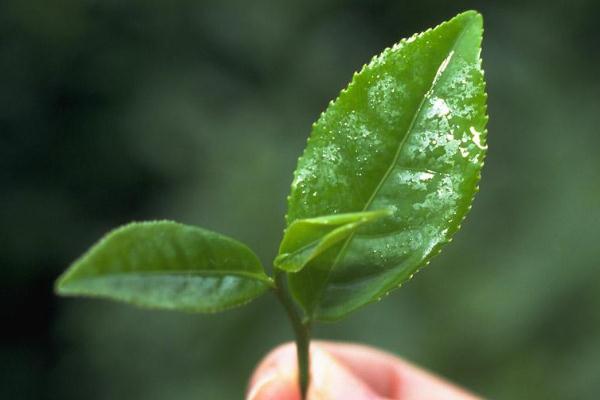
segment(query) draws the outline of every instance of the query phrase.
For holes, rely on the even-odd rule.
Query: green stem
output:
[[[301,394],[301,399],[305,400],[310,381],[310,355],[309,351],[310,345],[310,321],[303,321],[296,306],[285,288],[284,275],[281,271],[276,268],[274,273],[276,286],[274,290],[278,298],[284,307],[292,325],[295,334],[298,368],[299,373],[298,377]]]

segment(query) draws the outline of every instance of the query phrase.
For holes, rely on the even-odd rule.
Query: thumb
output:
[[[380,399],[368,386],[358,379],[346,368],[325,350],[314,343],[311,347],[311,384],[308,391],[308,400],[332,400],[336,399],[355,400],[371,400]],[[296,361],[295,345],[288,344],[278,348],[268,355],[257,369],[251,381],[248,393],[247,400],[300,400],[300,394],[297,379],[298,375]]]

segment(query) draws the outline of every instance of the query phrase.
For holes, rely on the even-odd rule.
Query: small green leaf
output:
[[[57,281],[56,290],[60,295],[102,297],[146,307],[196,312],[216,312],[243,304],[260,295],[273,284],[265,274],[259,260],[248,247],[232,239],[203,229],[166,221],[128,224],[109,233],[69,268]]]
[[[377,300],[407,280],[450,240],[468,211],[476,191],[486,150],[486,93],[480,57],[482,32],[482,16],[473,11],[468,11],[437,27],[402,41],[375,58],[352,78],[352,82],[327,109],[314,125],[305,152],[299,160],[288,201],[287,224],[291,226],[297,221],[324,215],[392,209],[392,215],[369,224],[310,260],[299,272],[288,275],[290,291],[310,319],[335,320],[366,304]]]
[[[274,262],[276,267],[289,272],[298,272],[312,260],[356,231],[365,224],[391,214],[388,210],[362,212],[332,215],[294,221],[286,230],[285,234],[280,247],[279,253]]]

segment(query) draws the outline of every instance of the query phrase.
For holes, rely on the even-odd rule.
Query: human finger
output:
[[[397,357],[374,348],[358,344],[329,342],[317,342],[319,346],[325,350],[341,363],[344,367],[373,390],[376,394],[393,399],[408,400],[426,399],[431,400],[476,400],[478,397],[438,376]]]
[[[383,400],[341,363],[325,351],[317,344],[312,344],[311,349],[311,382],[307,396],[308,400],[333,400],[337,399],[352,400]],[[277,348],[264,359],[257,368],[251,379],[247,396],[247,400],[301,400],[297,380],[297,372],[295,346],[290,343]]]

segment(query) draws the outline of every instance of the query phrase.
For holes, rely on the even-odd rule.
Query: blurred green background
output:
[[[241,399],[251,368],[271,347],[293,336],[280,306],[269,295],[244,308],[217,315],[183,315],[142,310],[101,301],[60,299],[52,295],[52,282],[59,273],[107,230],[132,220],[169,218],[219,231],[249,243],[269,266],[282,232],[285,201],[297,157],[303,149],[312,122],[370,57],[403,37],[432,26],[467,8],[480,9],[486,24],[483,54],[489,93],[489,153],[481,187],[472,212],[452,244],[415,279],[381,303],[364,308],[339,324],[317,326],[316,337],[363,342],[392,351],[494,399],[596,399],[600,390],[600,232],[600,134],[599,24],[600,2],[587,0],[564,2],[324,1],[178,1],[3,0],[0,5],[0,262],[2,324],[0,350],[0,399]]]

